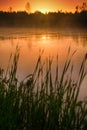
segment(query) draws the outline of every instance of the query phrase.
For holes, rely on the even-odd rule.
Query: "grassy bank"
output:
[[[87,126],[87,105],[85,99],[82,101],[78,101],[78,97],[80,89],[81,84],[84,79],[86,75],[85,67],[87,58],[87,53],[84,57],[80,66],[79,71],[78,80],[74,81],[73,81],[72,77],[73,73],[73,65],[71,65],[71,61],[73,54],[70,57],[70,53],[68,50],[68,55],[62,71],[61,77],[59,77],[58,56],[57,59],[56,69],[55,76],[55,80],[53,80],[52,69],[51,71],[52,65],[52,61],[53,60],[49,59],[44,63],[42,63],[41,58],[42,53],[38,58],[37,63],[35,69],[33,73],[25,77],[26,78],[22,81],[20,83],[16,77],[17,69],[17,65],[19,57],[19,51],[17,47],[16,53],[14,56],[13,62],[9,68],[9,64],[7,70],[0,69],[0,130],[81,130],[86,130]],[[69,70],[70,72],[69,76],[66,76],[66,74]]]

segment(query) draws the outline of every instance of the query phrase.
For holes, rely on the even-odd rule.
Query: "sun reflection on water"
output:
[[[54,60],[53,59],[54,63],[56,61],[55,59],[58,53],[59,58],[59,62],[61,65],[59,66],[63,66],[64,61],[65,63],[68,47],[71,46],[71,52],[77,50],[77,54],[76,52],[74,59],[76,67],[75,74],[76,75],[78,68],[80,62],[83,56],[87,51],[87,36],[85,32],[85,36],[81,35],[82,36],[77,35],[80,33],[74,34],[70,33],[64,34],[64,32],[58,32],[48,31],[48,33],[46,29],[46,32],[42,30],[37,31],[29,30],[20,30],[22,29],[18,30],[18,33],[9,33],[12,35],[4,35],[7,34],[6,31],[2,34],[1,32],[0,36],[3,36],[3,41],[1,38],[0,41],[0,67],[7,67],[9,57],[12,51],[14,54],[17,44],[20,48],[20,57],[18,71],[18,76],[19,74],[22,80],[27,74],[28,73],[32,73],[36,62],[39,54],[39,49],[43,49],[44,50],[44,54],[43,55],[44,59],[50,56],[53,56]],[[13,29],[12,32],[15,32],[15,29]],[[53,70],[55,67],[55,65],[53,65]],[[82,92],[84,92],[83,89]],[[9,37],[6,37],[7,36]]]

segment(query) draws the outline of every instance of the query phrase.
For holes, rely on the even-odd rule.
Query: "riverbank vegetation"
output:
[[[48,28],[46,27],[51,28],[62,28],[66,27],[73,28],[71,27],[80,28],[87,28],[87,11],[84,11],[72,13],[70,12],[71,13],[65,12],[65,13],[60,11],[56,12],[51,12],[44,14],[39,11],[34,12],[36,13],[31,13],[29,14],[25,12],[4,12],[0,11],[0,27],[35,27]]]
[[[0,69],[0,130],[6,130],[4,129],[11,130],[86,130],[87,128],[87,102],[86,98],[82,100],[78,101],[78,97],[81,85],[86,75],[85,65],[87,64],[86,62],[87,58],[87,53],[84,57],[80,66],[78,74],[78,80],[73,80],[73,69],[74,65],[70,65],[72,64],[71,60],[74,53],[70,55],[70,48],[68,51],[68,56],[65,58],[67,59],[62,70],[61,76],[59,76],[58,56],[57,58],[55,70],[55,76],[52,75],[52,60],[51,58],[47,60],[43,63],[41,59],[42,59],[42,51],[38,58],[36,66],[34,72],[33,72],[27,76],[23,80],[19,82],[16,75],[17,71],[17,67],[19,56],[19,50],[17,47],[16,53],[14,56],[12,65],[11,63],[10,65],[10,61],[9,59],[9,64],[7,68],[7,70]],[[71,73],[66,73],[69,72]]]

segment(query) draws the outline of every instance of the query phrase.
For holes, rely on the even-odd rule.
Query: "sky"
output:
[[[70,12],[74,12],[75,10],[75,8],[77,5],[81,5],[83,2],[87,2],[87,0],[0,0],[0,10],[7,11],[9,11],[9,7],[12,7],[12,10],[15,11],[25,11],[25,6],[28,1],[30,3],[31,11],[32,12],[36,12],[34,11],[38,10],[44,13],[47,12],[55,12],[55,11],[57,12],[59,10]]]

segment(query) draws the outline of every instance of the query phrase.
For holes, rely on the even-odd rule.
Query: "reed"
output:
[[[56,69],[55,76],[55,80],[52,74],[52,59],[50,58],[45,62],[43,64],[42,59],[42,54],[39,55],[35,69],[33,73],[25,77],[23,81],[19,82],[16,76],[18,59],[19,59],[19,50],[17,46],[16,50],[11,67],[8,66],[7,70],[0,69],[0,130],[81,130],[86,130],[87,126],[87,109],[86,98],[82,100],[79,101],[78,98],[79,93],[81,84],[84,79],[86,75],[85,67],[87,58],[87,53],[84,57],[81,64],[79,69],[78,80],[74,81],[73,80],[73,66],[75,65],[71,65],[72,57],[74,53],[70,56],[70,50],[68,51],[68,55],[65,62],[62,72],[61,76],[59,76],[58,56],[57,59]],[[70,72],[68,77],[67,75],[66,77],[68,71]]]

